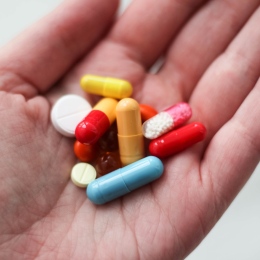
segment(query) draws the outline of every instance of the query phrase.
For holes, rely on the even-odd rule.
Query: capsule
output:
[[[164,167],[160,159],[156,157],[152,156],[148,156],[131,164],[107,174],[91,182],[88,186],[86,192],[89,200],[96,204],[103,204],[107,202],[111,201],[124,195],[157,179],[162,175]]]
[[[83,90],[89,93],[103,96],[108,97],[119,99],[130,97],[133,91],[132,85],[127,81],[120,79],[90,75],[86,75],[81,78],[80,84]]]
[[[98,144],[101,150],[106,151],[118,151],[118,143],[117,130],[117,126],[116,122],[114,122],[107,131],[103,134],[101,138],[99,139]]]
[[[139,104],[141,116],[142,122],[144,122],[153,117],[157,114],[159,113],[155,110],[155,109],[148,105],[144,104]]]
[[[144,139],[142,133],[142,127],[140,111],[139,104],[134,99],[130,98],[126,98],[119,101],[116,110],[116,114],[118,133],[118,139],[120,158],[123,166],[134,162],[144,157]]]
[[[164,158],[171,155],[178,153],[195,144],[201,141],[205,138],[206,134],[206,129],[204,125],[198,122],[194,122],[187,125],[172,131],[150,142],[149,148],[150,154],[156,156],[160,158]]]
[[[101,176],[118,169],[122,167],[120,159],[118,152],[105,152],[101,154],[100,155],[95,162],[95,168],[97,172],[98,176]]]
[[[80,143],[77,139],[74,144],[74,152],[76,156],[80,161],[85,162],[89,162],[93,161],[98,157],[99,151],[99,146],[96,144],[86,144]]]
[[[88,144],[92,144],[96,143],[103,134],[107,131],[110,126],[115,120],[116,116],[115,113],[115,109],[118,102],[117,100],[110,98],[103,98],[94,106],[92,110],[77,126],[75,131],[75,135],[78,141],[82,143]]]
[[[184,101],[170,107],[151,118],[143,123],[142,129],[143,133],[144,136],[149,139],[154,139],[168,132],[174,128],[179,126],[186,122],[186,121],[190,119],[192,112],[190,106],[186,103]]]

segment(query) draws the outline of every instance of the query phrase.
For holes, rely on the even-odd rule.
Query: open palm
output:
[[[259,106],[260,90],[259,74],[260,70],[260,33],[259,29],[260,17],[259,0],[242,1],[232,0],[227,1],[217,0],[208,1],[146,0],[134,1],[128,10],[113,24],[113,17],[118,1],[86,0],[65,1],[65,4],[3,49],[0,54],[0,177],[0,259],[27,258],[58,259],[182,259],[196,247],[213,226],[250,176],[259,160],[260,144],[260,110]],[[208,129],[207,138],[204,142],[164,161],[165,171],[161,179],[122,198],[102,206],[95,206],[88,200],[84,191],[74,186],[69,179],[70,171],[76,160],[73,154],[73,141],[61,136],[53,129],[49,117],[51,106],[56,99],[66,93],[74,93],[87,96],[79,89],[79,78],[86,73],[116,77],[128,80],[134,85],[134,97],[140,102],[151,105],[160,110],[179,101],[188,101],[193,110],[192,121],[201,121]],[[161,56],[165,58],[163,67],[155,74],[147,73],[155,61]]]

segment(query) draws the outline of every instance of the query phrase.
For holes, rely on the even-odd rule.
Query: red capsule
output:
[[[198,142],[202,141],[205,138],[206,134],[206,129],[204,125],[198,122],[194,122],[175,130],[174,130],[156,139],[155,139],[150,143],[149,148],[150,154],[156,156],[160,158],[163,158],[177,153],[182,151]]]

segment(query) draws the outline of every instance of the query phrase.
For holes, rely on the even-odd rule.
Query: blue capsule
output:
[[[156,157],[152,156],[148,156],[124,167],[114,171],[99,178],[91,182],[88,186],[86,192],[89,200],[96,204],[103,204],[110,201],[120,197],[132,191],[153,181],[160,177],[162,175],[164,168],[161,160]]]

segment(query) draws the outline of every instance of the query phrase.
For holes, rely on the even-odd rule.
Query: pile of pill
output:
[[[140,104],[131,97],[133,90],[132,85],[124,80],[90,75],[86,75],[81,78],[80,84],[83,90],[89,93],[101,96],[100,101],[92,108],[88,101],[79,95],[66,95],[57,100],[51,111],[51,120],[54,127],[59,133],[67,137],[75,138],[74,152],[79,161],[71,170],[71,180],[77,187],[86,188],[87,198],[96,204],[103,204],[126,194],[157,179],[162,175],[164,167],[161,159],[182,151],[205,138],[206,130],[202,123],[196,122],[184,125],[192,116],[191,108],[187,103],[179,102],[159,113],[153,108],[146,104]],[[149,144],[146,150],[146,145],[145,139]]]

